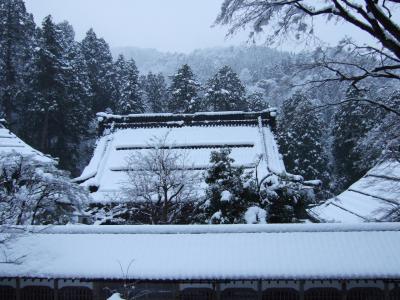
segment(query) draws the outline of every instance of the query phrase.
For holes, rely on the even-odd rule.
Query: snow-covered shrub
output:
[[[223,149],[211,153],[210,161],[212,165],[207,171],[205,180],[208,185],[206,192],[207,201],[205,207],[207,222],[220,224],[245,223],[245,214],[248,208],[254,205],[260,205],[257,190],[257,186],[252,175],[244,172],[243,168],[236,168],[232,166],[234,161],[230,156],[231,149]]]
[[[314,187],[305,185],[302,177],[297,175],[297,176],[290,174],[286,174],[286,176],[280,176],[273,174],[271,174],[261,183],[260,196],[264,201],[268,203],[267,207],[268,215],[268,223],[293,223],[298,221],[305,216],[305,207],[310,204],[315,202]]]
[[[247,224],[264,224],[266,223],[267,215],[267,211],[257,206],[251,206],[253,207],[249,207],[245,213],[244,218]]]
[[[87,199],[88,195],[81,187],[71,182],[66,172],[57,169],[54,163],[50,162],[43,162],[32,156],[25,156],[12,151],[12,153],[0,153],[0,225],[18,225],[41,224],[64,224],[74,220],[74,213],[79,212],[83,203]]]
[[[119,293],[115,293],[106,300],[124,300],[121,296],[121,294]]]

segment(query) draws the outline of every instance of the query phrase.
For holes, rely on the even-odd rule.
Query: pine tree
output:
[[[209,111],[226,111],[247,110],[247,106],[245,96],[245,88],[241,82],[237,74],[228,66],[224,66],[224,67],[220,69],[214,77],[209,80],[207,86],[206,101]]]
[[[216,223],[224,223],[231,224],[244,222],[244,215],[248,207],[258,203],[258,198],[255,185],[250,176],[245,178],[243,167],[236,168],[231,165],[235,162],[230,156],[231,149],[223,149],[220,151],[211,153],[210,161],[212,165],[207,172],[205,181],[208,185],[206,195],[208,204],[206,208],[206,215],[209,222]]]
[[[277,195],[270,203],[268,207],[268,223],[295,223],[297,220],[295,212],[295,206],[293,202],[293,197],[288,193],[287,189],[283,188],[277,191]]]
[[[269,106],[267,102],[265,100],[262,94],[257,92],[249,95],[246,100],[247,104],[246,104],[248,111],[261,111],[267,109]]]
[[[158,74],[154,74],[150,72],[147,76],[142,76],[140,81],[141,89],[143,90],[146,104],[148,111],[154,113],[160,113],[165,111],[167,103],[168,97],[167,87],[164,76],[160,73]]]
[[[117,102],[120,98],[121,100],[121,95],[122,83],[126,77],[126,73],[127,65],[125,58],[123,55],[119,55],[116,60],[114,64],[114,84],[115,88],[113,97]]]
[[[53,127],[51,123],[59,120],[61,105],[60,100],[64,97],[63,74],[63,70],[66,66],[64,65],[61,38],[56,26],[53,22],[51,16],[47,16],[43,21],[41,30],[39,31],[38,44],[34,62],[35,68],[35,72],[33,82],[33,100],[30,104],[29,108],[32,116],[30,129],[37,133],[37,142],[39,149],[46,153],[50,152],[51,145],[49,144],[53,141],[52,136],[59,128]]]
[[[0,94],[0,109],[3,113],[9,124],[13,125],[19,105],[28,88],[29,74],[33,54],[35,45],[35,26],[33,16],[27,13],[23,0],[0,0]],[[25,107],[19,107],[21,111]]]
[[[56,154],[60,159],[60,166],[72,172],[76,175],[80,172],[78,165],[86,159],[82,152],[82,145],[90,136],[89,131],[92,113],[91,109],[90,100],[92,96],[86,62],[83,55],[80,44],[75,41],[75,34],[71,25],[66,22],[56,25],[61,35],[61,40],[63,51],[63,58],[64,62],[67,67],[63,69],[63,76],[64,96],[60,101],[62,104],[60,111],[60,130],[58,134],[57,143],[55,147],[57,149]]]
[[[283,155],[285,165],[288,171],[294,174],[300,175],[307,179],[320,179],[327,185],[329,180],[328,169],[328,158],[323,144],[325,127],[321,118],[314,110],[314,106],[310,100],[304,95],[300,93],[297,93],[283,103],[281,110],[280,118],[278,124],[278,139],[280,147],[280,151]]]
[[[83,54],[85,58],[88,69],[88,76],[89,76],[92,93],[92,110],[94,113],[104,111],[108,108],[113,110],[115,107],[115,89],[113,77],[114,74],[113,69],[113,60],[109,46],[104,39],[97,37],[93,29],[90,29],[81,43]]]
[[[139,83],[139,74],[134,60],[125,61],[123,56],[119,56],[119,57],[116,63],[116,77],[118,80],[116,87],[117,92],[118,96],[116,106],[116,112],[121,114],[138,113],[143,113],[145,109],[140,88]]]
[[[346,188],[351,184],[363,176],[367,169],[361,169],[357,167],[357,162],[361,160],[361,155],[356,146],[372,127],[375,121],[375,114],[374,110],[368,103],[363,101],[367,92],[350,88],[346,94],[345,103],[340,105],[333,118],[333,126],[332,130],[333,140],[333,147],[332,152],[335,164],[336,186],[337,190],[342,190]]]
[[[168,108],[170,112],[177,113],[192,113],[200,110],[200,104],[199,100],[198,95],[200,84],[196,80],[194,75],[190,67],[185,63],[172,78],[172,82],[169,91],[171,96]]]
[[[35,57],[32,90],[32,96],[26,103],[26,110],[23,121],[23,137],[35,147],[60,159],[60,167],[70,170],[75,174],[79,172],[76,168],[80,155],[80,144],[88,132],[91,108],[90,101],[90,86],[85,61],[80,46],[74,39],[74,32],[72,26],[66,22],[57,25],[53,23],[51,16],[46,17],[38,34],[38,45]]]

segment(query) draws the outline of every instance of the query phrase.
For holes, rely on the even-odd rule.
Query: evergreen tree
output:
[[[23,0],[0,0],[0,94],[0,108],[8,122],[12,125],[15,119],[18,106],[26,92],[29,81],[29,73],[35,45],[35,26],[33,16],[27,13]]]
[[[109,46],[104,39],[97,37],[92,28],[87,33],[85,38],[81,42],[83,54],[85,58],[88,69],[88,74],[92,92],[92,110],[94,113],[104,111],[108,108],[115,109],[115,89],[113,77],[114,74],[113,69],[113,62],[111,52]]]
[[[245,88],[241,82],[237,74],[228,66],[224,66],[224,67],[220,69],[214,77],[209,80],[207,86],[206,101],[209,111],[226,111],[247,110],[247,105],[245,97]]]
[[[333,140],[333,147],[332,152],[335,165],[336,187],[339,191],[344,189],[364,175],[368,167],[360,168],[356,164],[361,160],[361,155],[356,146],[372,127],[375,121],[375,114],[374,110],[368,103],[363,101],[366,96],[366,92],[350,88],[346,94],[345,103],[339,106],[333,117],[333,126],[332,130]]]
[[[170,112],[179,113],[191,113],[195,112],[199,110],[199,102],[198,93],[200,85],[196,80],[194,75],[190,67],[185,63],[172,78],[172,82],[169,91],[171,96],[168,108]]]
[[[116,106],[116,112],[121,114],[138,113],[143,113],[145,109],[139,85],[139,74],[134,60],[125,61],[123,56],[121,55],[118,59],[116,63],[116,77],[118,80],[116,87],[117,92],[118,96]]]
[[[53,22],[51,16],[47,16],[43,21],[41,30],[39,31],[38,46],[35,57],[35,72],[33,82],[33,100],[30,104],[30,111],[32,115],[30,130],[33,130],[37,135],[36,140],[40,150],[46,153],[50,152],[51,144],[54,141],[51,136],[58,131],[57,126],[52,126],[51,122],[57,122],[60,116],[60,112],[62,105],[60,101],[64,96],[64,90],[63,71],[66,66],[63,60],[62,45],[61,38],[56,26]]]
[[[286,176],[280,175],[270,174],[263,182],[260,188],[260,196],[264,202],[267,202],[268,214],[268,223],[293,223],[297,222],[301,219],[306,218],[305,208],[310,204],[315,202],[315,196],[313,190],[308,187],[303,185],[301,176],[286,174]]]
[[[280,152],[282,153],[287,170],[292,173],[302,176],[307,179],[320,179],[327,185],[329,180],[328,169],[328,158],[323,144],[324,136],[323,130],[325,127],[322,120],[317,113],[313,111],[314,106],[310,100],[304,95],[300,93],[297,93],[283,103],[281,110],[280,118],[278,124],[278,140],[280,147]]]
[[[63,51],[63,58],[67,68],[63,69],[64,96],[60,101],[62,105],[60,113],[58,138],[55,147],[57,149],[56,156],[60,158],[60,166],[72,172],[76,175],[80,172],[78,165],[86,158],[82,154],[82,145],[90,136],[89,132],[92,112],[90,100],[92,95],[86,62],[84,58],[80,44],[75,41],[75,34],[71,25],[66,22],[56,25],[61,35],[61,40]]]
[[[122,83],[126,77],[126,76],[127,63],[124,56],[123,55],[119,55],[116,60],[114,64],[114,84],[115,88],[113,97],[117,101],[122,98],[121,97]]]
[[[358,142],[357,149],[362,155],[361,160],[356,163],[359,169],[365,168],[370,169],[383,159],[400,159],[400,117],[399,115],[380,108],[375,109],[374,125],[364,137]],[[396,90],[389,95],[380,97],[381,98],[376,101],[384,104],[397,112],[400,112],[400,90]]]
[[[231,149],[223,149],[220,151],[211,153],[210,161],[212,165],[206,175],[205,181],[208,185],[206,193],[207,200],[206,215],[209,222],[216,223],[224,223],[231,224],[244,222],[244,214],[248,208],[258,203],[258,199],[256,184],[252,181],[251,176],[245,176],[243,168],[236,168],[231,165],[235,162],[230,156]]]
[[[287,194],[286,190],[280,190],[278,196],[270,202],[270,204],[268,207],[268,223],[295,223],[297,220],[295,214],[295,209],[291,197]]]
[[[150,72],[147,76],[142,76],[140,81],[141,89],[143,90],[146,101],[146,105],[149,112],[156,113],[160,113],[165,111],[168,98],[167,88],[164,76],[160,73],[158,74],[154,74]]]
[[[262,94],[257,92],[249,95],[246,100],[247,104],[246,104],[248,111],[261,111],[267,109],[269,106],[267,102],[265,100]]]
[[[71,25],[65,22],[57,25],[53,23],[50,15],[44,19],[42,27],[38,34],[38,45],[34,61],[34,69],[32,91],[32,96],[26,103],[27,110],[24,116],[23,136],[34,146],[44,152],[60,158],[60,167],[65,168],[77,174],[76,166],[79,159],[79,148],[82,138],[87,134],[90,117],[90,85],[84,58],[79,45],[74,39],[74,32]]]

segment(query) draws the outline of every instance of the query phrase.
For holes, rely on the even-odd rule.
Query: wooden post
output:
[[[258,280],[257,285],[257,295],[258,300],[262,300],[263,291],[262,288],[262,280]]]
[[[215,292],[216,298],[216,300],[221,300],[221,289],[220,284],[221,283],[217,282],[215,284],[215,288],[216,294]]]
[[[20,278],[17,278],[16,281],[16,300],[20,300],[21,298],[21,283]]]
[[[304,288],[305,282],[302,280],[300,280],[299,283],[299,300],[304,300]]]
[[[59,283],[58,279],[54,279],[53,289],[54,295],[54,300],[58,300],[58,295]]]
[[[346,300],[347,298],[347,286],[346,281],[342,281],[341,286],[342,300]]]
[[[389,284],[386,280],[384,283],[384,298],[385,300],[389,300],[390,294]]]

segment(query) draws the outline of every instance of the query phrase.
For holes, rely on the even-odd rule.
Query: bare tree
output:
[[[150,143],[147,151],[137,151],[127,159],[127,170],[128,179],[124,187],[122,194],[125,201],[131,203],[134,214],[135,222],[140,222],[154,224],[191,223],[193,219],[196,215],[200,205],[199,196],[197,193],[201,179],[198,172],[188,163],[187,153],[174,149],[167,145],[167,141],[168,135],[161,138],[153,138]]]
[[[80,210],[82,204],[88,196],[85,190],[72,182],[64,171],[58,170],[53,163],[36,160],[33,156],[25,156],[14,152],[7,154],[0,154],[0,225],[24,225],[47,224],[61,224],[71,221],[72,213]]]
[[[225,0],[222,5],[220,13],[216,20],[216,24],[230,25],[229,35],[244,27],[251,26],[252,30],[250,36],[262,32],[266,27],[268,31],[267,39],[271,42],[277,42],[292,36],[302,42],[314,37],[315,18],[325,18],[327,22],[342,22],[350,24],[371,36],[376,43],[369,45],[358,45],[350,39],[345,38],[336,49],[344,51],[348,59],[339,59],[324,50],[321,56],[316,57],[314,63],[305,67],[312,68],[323,68],[333,73],[333,77],[322,80],[322,82],[337,81],[349,81],[354,85],[367,78],[373,78],[400,79],[400,34],[399,25],[395,20],[400,0],[362,0],[358,1],[348,0]],[[366,61],[365,65],[362,61]]]

